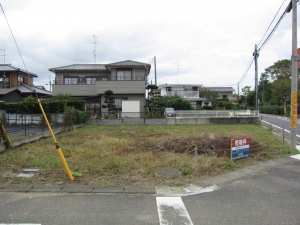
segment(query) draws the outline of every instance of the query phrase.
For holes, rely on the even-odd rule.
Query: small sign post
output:
[[[242,138],[240,139],[231,139],[231,156],[232,160],[236,160],[248,157],[250,152],[250,139],[248,138]]]

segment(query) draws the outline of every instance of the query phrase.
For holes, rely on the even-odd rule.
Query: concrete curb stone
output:
[[[172,187],[166,186],[150,187],[128,186],[112,186],[78,185],[52,185],[14,184],[6,185],[0,185],[0,192],[42,192],[65,193],[91,193],[132,194],[149,194],[168,195],[177,194],[182,195],[186,195],[185,187]],[[271,169],[279,167],[285,165],[292,164],[300,160],[290,157],[286,157],[270,161],[269,161],[238,170],[214,177],[212,177],[206,180],[199,182],[193,184],[194,189],[200,188],[218,187],[235,182],[236,181],[248,177],[260,174]],[[190,194],[198,194],[196,192]]]

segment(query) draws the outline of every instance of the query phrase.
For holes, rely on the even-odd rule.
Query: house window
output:
[[[166,87],[166,91],[169,92],[171,92],[171,87]]]
[[[24,77],[20,76],[18,76],[18,82],[22,82],[23,84]]]
[[[117,80],[131,80],[131,70],[120,70],[118,71],[117,72]]]
[[[222,95],[222,99],[227,99],[228,97],[228,95]]]
[[[127,98],[116,98],[115,97],[114,102],[116,109],[121,109],[122,107],[122,102],[123,100],[127,100]]]
[[[64,84],[77,84],[78,80],[77,77],[65,77],[64,80]]]
[[[96,84],[96,78],[94,77],[90,77],[86,78],[86,84]]]

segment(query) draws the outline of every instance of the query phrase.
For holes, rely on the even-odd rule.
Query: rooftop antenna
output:
[[[90,44],[94,44],[94,49],[93,53],[94,57],[94,62],[96,65],[96,44],[100,43],[97,41],[96,42],[96,38],[99,38],[97,36],[93,35],[94,39],[94,40],[95,41]]]

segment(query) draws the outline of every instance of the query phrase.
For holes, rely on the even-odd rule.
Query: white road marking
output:
[[[160,224],[161,225],[193,225],[193,223],[190,217],[182,200],[180,197],[158,197],[156,198],[158,213]]]
[[[294,155],[290,156],[290,157],[300,160],[300,154],[296,154],[298,155]]]
[[[8,223],[0,223],[0,225],[40,225],[42,224],[38,224],[24,223],[20,223],[22,224],[18,223],[19,224],[12,223],[14,224]]]

